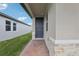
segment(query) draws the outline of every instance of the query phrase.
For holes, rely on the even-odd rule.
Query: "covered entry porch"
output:
[[[48,18],[47,13],[48,13],[47,8],[48,10],[48,4],[40,3],[27,3],[29,4],[25,3],[27,4],[22,4],[22,5],[27,12],[28,10],[28,13],[32,19],[32,39],[35,40],[35,39],[38,40],[45,39],[45,36],[47,35],[45,35],[47,31],[46,28],[47,27],[46,24],[48,19],[46,18]]]
[[[22,55],[28,55],[35,56],[33,55],[40,56],[48,56],[49,55],[49,51],[47,45],[46,46],[46,41],[45,40],[47,39],[48,25],[48,14],[47,16],[48,12],[48,4],[45,4],[41,3],[43,4],[39,3],[38,4],[34,3],[35,4],[29,3],[30,4],[24,3],[26,4],[22,4],[22,5],[27,12],[28,10],[28,13],[32,19],[32,40],[25,48],[21,54]]]

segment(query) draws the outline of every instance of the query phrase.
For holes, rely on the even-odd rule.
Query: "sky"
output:
[[[23,22],[27,24],[32,25],[32,20],[30,16],[28,14],[19,3],[2,3],[4,4],[0,3],[0,12],[4,13],[14,18]]]

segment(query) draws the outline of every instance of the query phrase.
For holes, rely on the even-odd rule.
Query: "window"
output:
[[[46,31],[48,31],[48,23],[46,23]]]
[[[46,31],[48,31],[48,17],[46,20]]]
[[[6,20],[6,31],[11,31],[11,22]]]
[[[13,31],[16,31],[16,23],[13,23]]]

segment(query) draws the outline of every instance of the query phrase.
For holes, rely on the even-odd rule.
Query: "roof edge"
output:
[[[20,3],[20,4],[28,14],[32,19],[33,17],[33,15],[27,2],[27,6],[25,3]]]
[[[32,26],[30,25],[25,23],[21,21],[17,20],[14,18],[10,16],[8,16],[8,15],[1,12],[0,11],[0,16],[2,16],[14,21],[15,21],[28,26]]]

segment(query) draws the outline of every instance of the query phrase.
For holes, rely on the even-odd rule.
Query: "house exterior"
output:
[[[79,55],[79,50],[78,52],[79,48],[79,25],[78,27],[79,23],[79,4],[77,4],[71,3],[73,4],[68,3],[64,4],[66,3],[53,3],[51,4],[47,3],[49,4],[45,3],[23,3],[25,4],[21,4],[28,13],[32,18],[33,19],[32,22],[33,20],[32,29],[32,39],[35,40],[45,40],[46,45],[49,51],[49,54],[52,55]]]
[[[25,34],[29,32],[31,32],[31,26],[22,22],[15,19],[5,14],[1,13],[0,14],[0,41],[8,40],[15,37]]]

